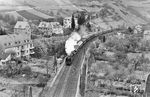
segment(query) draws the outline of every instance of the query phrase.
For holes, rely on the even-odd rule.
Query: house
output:
[[[26,34],[11,34],[7,35],[4,35],[0,36],[0,45],[2,46],[4,53],[10,53],[14,52],[16,53],[16,57],[19,58],[29,58],[31,54],[34,54],[33,49],[34,47],[31,39],[30,36],[29,36]],[[5,61],[5,58],[4,59]]]
[[[40,31],[47,35],[58,34],[63,34],[63,27],[61,26],[59,22],[41,22],[38,27]]]
[[[66,28],[71,28],[72,18],[73,17],[66,17],[65,19],[64,17],[63,23],[63,27]],[[74,18],[75,22],[75,26],[77,29],[78,25],[78,19],[76,18]]]
[[[143,31],[143,26],[141,25],[136,25],[134,28],[134,32],[135,34],[140,33]]]
[[[144,34],[145,35],[150,35],[150,25],[145,25],[143,26]]]
[[[11,60],[11,54],[9,53],[2,53],[0,56],[0,66],[1,66],[7,62],[7,61]]]
[[[52,34],[51,31],[51,26],[49,22],[43,22],[45,21],[41,22],[40,23],[38,27],[39,29],[42,33],[46,33],[47,35],[51,35]]]
[[[63,34],[63,27],[61,26],[59,22],[50,22],[51,28],[53,34]]]
[[[14,27],[14,34],[31,34],[31,28],[29,23],[25,21],[17,21],[16,25]]]

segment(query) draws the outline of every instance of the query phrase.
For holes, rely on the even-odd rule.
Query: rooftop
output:
[[[53,28],[61,28],[62,27],[59,22],[52,22],[50,23],[52,27]]]
[[[26,44],[30,42],[31,42],[30,36],[29,36],[25,34],[21,35],[23,34],[17,34],[19,35],[14,34],[10,34],[8,35],[4,35],[0,36],[0,44],[5,48],[7,48],[17,46]]]
[[[23,29],[27,27],[28,25],[29,27],[29,23],[24,21],[17,21],[17,22],[14,28],[19,28]]]
[[[40,22],[40,23],[38,27],[45,28],[50,28],[50,23],[48,22]]]

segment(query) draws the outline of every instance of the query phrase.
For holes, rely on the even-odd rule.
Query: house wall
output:
[[[27,26],[25,26],[27,27],[23,29],[21,28],[14,28],[14,33],[16,34],[27,33],[25,34],[30,33],[31,33],[31,29],[29,25]]]
[[[71,28],[71,22],[72,24],[71,18],[72,17],[68,18],[65,18],[63,21],[64,26],[63,24],[64,28]],[[74,18],[75,22],[76,28],[78,27],[78,22],[77,18]]]
[[[34,48],[32,43],[27,43],[29,44],[22,45],[15,47],[7,48],[6,47],[5,52],[7,52],[11,50],[15,51],[16,53],[16,57],[23,57],[21,56],[25,57],[23,56],[29,56],[31,54],[35,54],[29,50],[32,50]]]
[[[58,28],[56,29],[52,29],[52,33],[59,34],[63,34],[63,29],[62,28]]]
[[[46,34],[45,33],[48,35],[51,35],[52,33],[52,29],[50,28],[43,28],[39,27],[39,29],[42,33]]]

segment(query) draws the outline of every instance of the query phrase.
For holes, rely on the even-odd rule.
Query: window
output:
[[[5,46],[7,46],[7,43],[4,43]]]
[[[26,42],[26,40],[23,41]]]
[[[19,53],[18,51],[17,55],[21,54]]]
[[[11,43],[8,44],[11,45]]]
[[[19,41],[18,43],[20,44],[22,42]]]
[[[30,44],[30,47],[33,47],[33,44]]]
[[[14,43],[17,44],[17,42]]]

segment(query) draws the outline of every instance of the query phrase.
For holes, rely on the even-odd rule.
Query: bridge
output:
[[[48,84],[44,89],[39,96],[40,97],[79,97],[80,93],[79,90],[80,92],[79,88],[80,84],[80,76],[82,69],[85,56],[85,52],[86,52],[88,47],[90,43],[99,37],[99,36],[109,34],[109,33],[124,32],[128,30],[125,29],[113,29],[115,30],[110,30],[102,32],[97,33],[92,35],[87,38],[85,43],[81,46],[76,55],[74,55],[74,59],[71,66],[67,66],[63,64],[61,65],[64,65],[56,79],[53,85],[52,86],[48,86]]]
[[[147,78],[145,91],[145,96],[143,97],[150,97],[150,73]]]

